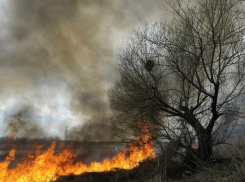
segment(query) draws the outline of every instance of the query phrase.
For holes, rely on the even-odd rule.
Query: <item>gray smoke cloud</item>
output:
[[[107,130],[109,128],[108,119],[110,115],[106,93],[109,86],[116,62],[115,53],[115,48],[121,41],[124,34],[139,24],[154,19],[158,19],[163,12],[163,4],[162,0],[82,0],[1,0],[0,5],[0,65],[1,82],[0,87],[0,124],[4,127],[0,128],[0,136],[10,135],[11,130],[8,124],[20,120],[17,137],[46,137],[47,135],[64,137],[64,130],[66,125],[68,126],[70,139],[106,140],[112,137]]]

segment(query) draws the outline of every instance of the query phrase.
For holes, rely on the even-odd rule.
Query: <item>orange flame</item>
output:
[[[15,149],[12,149],[9,154],[3,162],[0,162],[0,175],[1,177],[0,182],[43,182],[52,181],[56,180],[59,176],[64,175],[74,174],[78,175],[87,172],[94,172],[111,171],[117,168],[126,169],[131,169],[138,166],[140,161],[142,161],[148,158],[155,158],[155,155],[153,143],[149,134],[145,134],[145,136],[139,136],[139,142],[145,144],[141,147],[135,146],[131,143],[130,150],[129,148],[130,153],[129,157],[126,157],[126,150],[123,151],[116,156],[111,159],[106,159],[100,163],[96,162],[92,162],[90,166],[88,166],[81,162],[75,162],[74,159],[77,154],[74,153],[72,148],[70,147],[65,148],[61,153],[56,154],[54,153],[56,142],[53,142],[48,150],[41,154],[39,151],[41,147],[37,148],[36,156],[30,154],[20,163],[13,169],[9,169],[9,165],[15,158]],[[147,127],[144,127],[144,133],[149,133]]]
[[[192,148],[194,149],[198,149],[198,146],[194,144],[192,144]]]

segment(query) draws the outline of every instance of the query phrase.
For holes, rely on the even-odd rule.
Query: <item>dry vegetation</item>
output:
[[[212,162],[204,163],[196,163],[196,168],[192,170],[189,169],[184,162],[184,158],[180,158],[176,159],[175,152],[169,147],[162,152],[162,155],[158,155],[156,159],[153,160],[151,159],[141,162],[139,166],[131,170],[114,169],[114,171],[106,172],[100,172],[86,173],[78,176],[74,175],[65,176],[61,176],[56,182],[118,182],[241,182],[245,181],[245,149],[244,145],[239,147],[235,147],[237,152],[233,158],[222,158],[216,151],[216,153]]]
[[[191,0],[183,5],[181,0],[177,0],[175,5],[168,1],[174,17],[171,22],[157,22],[153,24],[147,24],[134,32],[128,42],[127,48],[120,51],[119,58],[118,76],[109,94],[111,108],[116,115],[113,122],[117,136],[137,136],[137,130],[141,130],[142,123],[150,127],[150,131],[155,141],[170,141],[168,145],[162,148],[155,160],[146,160],[137,167],[131,170],[122,170],[116,169],[110,172],[84,174],[77,176],[72,175],[58,178],[58,182],[78,181],[95,182],[103,181],[148,182],[164,182],[168,181],[195,182],[240,182],[245,181],[245,145],[235,145],[228,147],[214,148],[221,144],[225,145],[237,123],[244,120],[245,70],[245,45],[244,36],[245,32],[244,15],[244,5],[242,1],[224,0]],[[231,156],[225,156],[224,152]]]

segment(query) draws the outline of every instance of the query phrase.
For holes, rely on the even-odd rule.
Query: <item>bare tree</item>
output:
[[[209,159],[212,154],[213,141],[214,137],[222,127],[228,123],[227,118],[236,115],[237,119],[241,113],[241,109],[237,109],[237,101],[243,97],[245,84],[244,79],[244,66],[245,62],[244,51],[245,47],[244,40],[244,11],[242,2],[238,2],[233,0],[196,0],[183,6],[178,0],[176,7],[169,4],[173,13],[173,20],[169,23],[160,22],[150,25],[148,24],[135,31],[126,48],[122,50],[119,56],[120,62],[118,70],[118,76],[116,81],[110,92],[110,98],[111,108],[119,115],[115,121],[116,125],[121,126],[123,132],[131,131],[130,128],[134,128],[138,120],[148,123],[156,137],[164,138],[170,140],[181,137],[180,145],[190,148],[193,141],[198,140],[198,155],[203,160]],[[228,122],[236,122],[234,118]]]

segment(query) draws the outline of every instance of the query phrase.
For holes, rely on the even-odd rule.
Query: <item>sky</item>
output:
[[[130,32],[145,22],[153,22],[164,16],[165,6],[163,0],[51,0],[0,0],[0,76],[0,137],[9,136],[14,132],[16,137],[40,138],[53,136],[57,136],[63,139],[67,125],[69,139],[99,141],[109,140],[113,137],[110,133],[108,124],[111,116],[107,95],[107,91],[111,86],[116,72],[117,56],[120,46]]]

